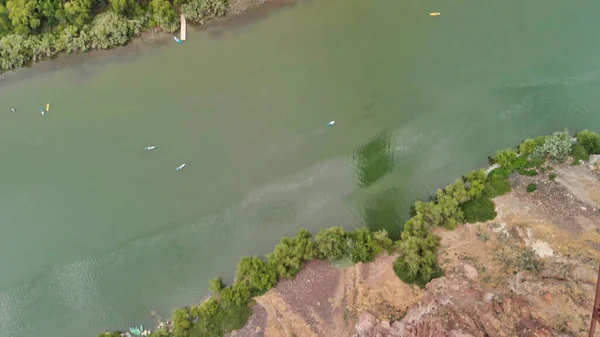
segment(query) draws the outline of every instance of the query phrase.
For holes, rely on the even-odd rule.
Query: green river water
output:
[[[267,253],[282,236],[293,235],[301,226],[312,231],[329,226],[386,228],[397,235],[414,199],[427,196],[465,171],[486,165],[486,157],[498,149],[517,144],[525,138],[563,129],[600,129],[600,78],[599,1],[585,0],[575,3],[559,0],[449,1],[315,0],[272,11],[262,9],[242,19],[190,34],[182,46],[171,41],[152,45],[137,44],[112,52],[60,59],[8,75],[0,84],[0,334],[4,337],[92,337],[105,330],[151,323],[151,309],[166,317],[175,307],[198,302],[207,294],[207,280],[218,275],[231,279],[239,256]],[[49,102],[52,110],[43,118],[39,108]],[[178,173],[174,168],[185,161],[188,167]],[[443,13],[439,18],[428,17],[433,10]],[[157,145],[154,151],[142,151],[146,145]],[[338,121],[334,127],[325,126],[330,119]]]

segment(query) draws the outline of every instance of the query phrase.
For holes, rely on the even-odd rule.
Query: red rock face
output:
[[[463,279],[442,277],[430,283],[427,288],[431,293],[411,309],[402,320],[391,325],[378,324],[373,317],[368,314],[364,314],[357,325],[357,337],[386,336],[419,337],[530,337],[553,336],[552,331],[541,319],[535,318],[530,310],[530,304],[525,297],[517,295],[496,295],[483,290],[474,288],[468,281]]]

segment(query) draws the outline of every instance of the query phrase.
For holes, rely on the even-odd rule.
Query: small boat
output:
[[[152,145],[153,146],[148,146],[144,147],[144,150],[148,150],[146,151],[152,150],[156,148],[156,146]]]
[[[49,111],[50,109],[50,105],[48,102],[46,105],[46,111]]]
[[[174,40],[179,44],[181,44],[181,40],[175,36],[173,36]]]
[[[329,122],[328,121],[327,126],[333,126],[336,122],[337,121],[333,120]]]
[[[428,14],[431,16],[434,17],[440,16],[442,14],[439,12],[432,12]]]
[[[45,115],[45,111],[44,108],[41,108],[40,110],[42,115],[44,116]]]
[[[180,165],[176,168],[176,172],[181,171],[186,165],[186,163],[184,163]]]
[[[16,112],[15,108],[11,108],[11,112],[16,113]]]

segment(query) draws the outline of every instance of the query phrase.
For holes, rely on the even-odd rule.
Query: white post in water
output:
[[[185,41],[186,39],[186,20],[183,14],[180,14],[180,39],[181,41]]]

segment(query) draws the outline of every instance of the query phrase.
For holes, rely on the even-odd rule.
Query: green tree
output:
[[[223,282],[221,277],[214,277],[216,278],[212,278],[209,282],[209,290],[213,293],[218,295],[225,286]]]
[[[321,258],[326,258],[330,260],[340,260],[347,256],[347,249],[345,233],[344,229],[340,227],[331,227],[329,228],[320,230],[315,237],[315,241],[316,243],[318,256]]]
[[[37,30],[41,24],[40,16],[37,10],[37,2],[34,0],[8,0],[6,3],[6,7],[8,11],[8,15],[15,32],[19,34],[28,34]]]
[[[502,167],[511,167],[512,162],[517,158],[517,154],[516,153],[513,149],[509,148],[506,149],[501,151],[498,151],[492,159],[492,161],[496,164],[500,165]]]
[[[432,226],[436,226],[442,224],[444,221],[444,219],[441,206],[432,201],[428,202],[416,201],[415,204],[415,209],[416,213],[422,216],[423,220]]]
[[[152,0],[150,3],[150,11],[152,14],[152,24],[160,26],[164,30],[168,32],[173,32],[179,29],[179,19],[177,14],[175,10],[169,1],[165,0]]]
[[[135,34],[135,30],[132,26],[133,23],[111,11],[107,11],[97,16],[93,22],[89,31],[91,35],[92,48],[103,49],[107,49],[124,44],[129,41],[131,37]]]
[[[247,304],[251,297],[251,293],[250,289],[246,283],[237,283],[230,287],[225,287],[221,292],[220,296],[221,302],[224,307],[230,307],[239,306]]]
[[[302,268],[305,262],[313,259],[316,254],[316,247],[311,235],[307,230],[301,229],[294,238],[289,238],[285,237],[275,248],[273,252],[267,255],[268,262],[271,262],[276,269],[279,276],[286,278],[293,278]]]
[[[583,130],[577,134],[577,143],[585,148],[588,154],[600,154],[600,135],[593,132],[587,130]]]
[[[277,272],[273,264],[265,261],[256,256],[250,257],[246,256],[241,258],[237,265],[236,278],[236,283],[240,283],[247,282],[254,296],[262,294],[273,287],[277,282]]]
[[[29,41],[24,35],[8,35],[0,38],[0,70],[8,70],[23,66],[31,59],[31,50]]]
[[[0,2],[0,37],[7,34],[11,31],[11,22],[9,16],[8,10],[3,2]]]
[[[375,257],[381,253],[383,249],[379,241],[375,239],[372,232],[367,228],[360,228],[355,230],[348,234],[348,235],[352,242],[351,247],[352,247],[351,254],[353,262],[368,262],[373,261]]]
[[[227,12],[228,0],[191,0],[187,3],[181,6],[184,14],[186,18],[193,22],[204,24],[208,20],[212,18],[224,16]]]
[[[538,145],[538,143],[533,139],[527,139],[524,141],[519,146],[519,153],[525,156],[527,156],[533,153]]]
[[[399,246],[400,255],[394,263],[393,267],[395,272],[404,282],[417,284],[423,287],[427,283],[432,279],[441,275],[441,270],[437,262],[437,251],[440,239],[429,233],[425,238],[417,237],[409,237],[401,242]]]
[[[115,13],[126,16],[130,17],[134,15],[140,8],[138,2],[134,0],[110,0],[111,7]]]
[[[91,12],[92,5],[95,0],[71,0],[63,4],[66,19],[72,24],[76,26],[81,27],[89,20]]]
[[[478,198],[482,196],[487,180],[487,178],[484,170],[475,170],[465,175],[465,180],[467,181],[469,198]]]
[[[188,337],[190,330],[192,326],[190,319],[190,314],[186,308],[180,308],[174,310],[172,319],[173,323],[173,337]]]
[[[385,229],[381,229],[373,233],[373,236],[375,240],[379,243],[379,246],[386,250],[391,254],[393,251],[394,247],[394,243],[392,239],[389,236],[386,230]]]

